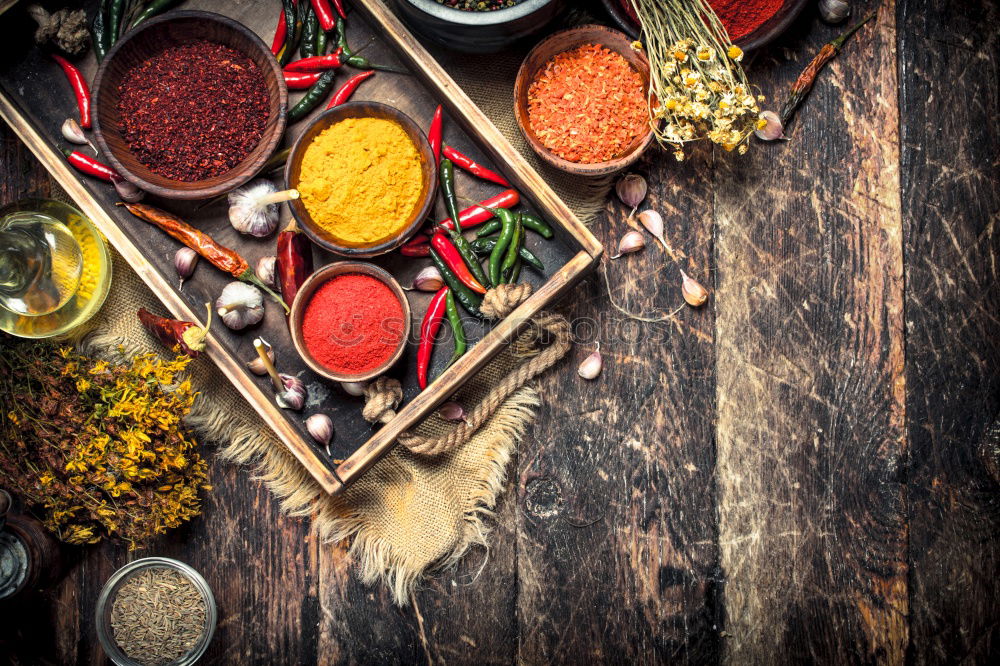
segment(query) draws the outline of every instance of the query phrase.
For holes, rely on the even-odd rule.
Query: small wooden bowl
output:
[[[371,380],[387,371],[401,358],[412,330],[410,307],[404,291],[397,281],[387,271],[370,263],[357,261],[342,261],[330,264],[313,273],[299,289],[292,304],[289,319],[289,328],[294,346],[302,359],[314,372],[333,381],[346,382],[355,382]],[[356,375],[348,375],[335,373],[315,360],[305,345],[302,329],[303,319],[307,305],[318,288],[336,276],[349,273],[369,275],[379,280],[388,286],[399,299],[403,312],[403,328],[399,344],[394,354],[381,365],[371,371]]]
[[[344,244],[314,222],[301,198],[290,201],[289,206],[293,215],[311,240],[333,253],[351,258],[367,258],[387,253],[399,247],[423,225],[433,206],[438,182],[436,163],[430,144],[420,127],[408,116],[396,108],[381,103],[364,101],[342,104],[321,114],[311,121],[294,143],[286,163],[285,172],[286,188],[298,187],[304,153],[314,138],[323,131],[342,120],[350,118],[378,118],[392,121],[401,126],[416,147],[421,160],[422,182],[422,192],[417,205],[401,231],[397,236],[376,245],[364,245],[352,246]]]
[[[125,178],[147,192],[166,198],[190,200],[212,198],[243,184],[254,176],[272,154],[282,138],[286,123],[288,96],[281,69],[270,50],[256,34],[238,22],[217,14],[200,11],[173,11],[145,22],[122,38],[109,52],[98,69],[93,92],[94,108],[94,129],[98,144],[114,168]],[[132,66],[169,46],[201,39],[223,44],[249,57],[261,71],[269,94],[269,116],[260,142],[237,166],[225,173],[205,180],[185,182],[168,179],[151,171],[133,156],[119,130],[118,89],[125,72]]]
[[[576,175],[595,177],[617,172],[636,162],[653,140],[652,129],[635,139],[622,153],[607,161],[587,164],[569,161],[557,155],[544,146],[531,129],[528,112],[528,91],[537,73],[555,56],[585,44],[598,44],[622,55],[640,74],[647,90],[649,86],[649,65],[645,55],[631,47],[631,41],[624,33],[604,26],[586,25],[555,33],[541,42],[532,49],[523,62],[516,77],[514,93],[514,110],[518,125],[527,142],[544,161],[561,170]]]

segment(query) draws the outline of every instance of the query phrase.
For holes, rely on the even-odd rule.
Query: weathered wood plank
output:
[[[903,264],[899,192],[899,155],[894,10],[890,1],[825,70],[797,119],[790,144],[756,145],[746,159],[720,159],[716,198],[718,280],[717,323],[719,536],[726,617],[725,661],[736,664],[773,663],[775,659],[828,663],[903,662],[907,638],[904,391]],[[806,39],[788,38],[754,61],[754,79],[778,106],[795,76],[818,49],[839,31],[812,18]],[[782,45],[794,49],[794,62],[779,62]]]
[[[954,4],[937,0],[925,3],[903,3],[899,9],[903,179],[902,198],[907,264],[907,410],[911,460],[907,486],[911,516],[911,642],[909,656],[913,664],[1000,662],[1000,586],[995,575],[1000,567],[1000,444],[989,428],[1000,410],[1000,278],[997,265],[1000,237],[995,227],[1000,216],[1000,132],[993,113],[1000,100],[998,55],[1000,11],[995,2],[967,2],[957,12]]]
[[[713,472],[714,468],[713,414],[714,394],[713,307],[683,309],[667,322],[646,325],[627,319],[610,307],[604,282],[598,277],[589,279],[564,308],[581,343],[573,356],[539,382],[546,414],[523,444],[519,465],[518,587],[519,661],[525,663],[590,663],[600,661],[647,663],[706,663],[718,659],[717,559]],[[703,176],[711,166],[703,156],[679,167],[664,159],[646,164],[652,193],[646,205],[663,212],[670,246],[688,256],[681,261],[686,270],[711,286],[711,190]],[[642,253],[615,261],[604,260],[615,302],[644,315],[673,310],[682,303],[677,269],[660,248],[650,244]],[[607,247],[614,247],[627,228],[623,206],[615,201],[595,227]],[[577,376],[576,367],[600,340],[605,363],[601,377],[590,384]]]

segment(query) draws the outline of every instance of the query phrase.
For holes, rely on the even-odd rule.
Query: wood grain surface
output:
[[[744,158],[698,147],[685,163],[647,157],[635,167],[650,179],[649,206],[664,212],[670,253],[654,248],[603,265],[564,301],[580,343],[572,356],[539,381],[545,404],[523,444],[496,512],[490,550],[473,550],[457,568],[430,577],[405,608],[396,608],[384,590],[359,583],[343,547],[319,546],[309,534],[308,520],[283,517],[268,492],[245,471],[214,462],[211,494],[203,517],[136,554],[114,545],[74,551],[72,569],[60,586],[15,608],[0,606],[0,655],[15,664],[103,664],[93,627],[93,606],[100,587],[113,570],[140,554],[166,554],[189,562],[204,573],[220,601],[220,627],[204,663],[614,664],[991,664],[1000,662],[1000,282],[996,225],[1000,211],[1000,129],[994,117],[1000,98],[1000,11],[994,1],[902,0],[883,9],[826,69],[791,129],[790,143],[754,146]],[[776,44],[748,58],[751,75],[774,107],[815,50],[837,33],[810,8]],[[48,192],[45,172],[7,130],[0,128],[0,192],[4,200]],[[609,303],[604,271],[615,303],[645,316],[669,313],[679,306],[679,266],[713,290],[711,300],[699,311],[684,307],[659,324],[630,322]],[[623,205],[612,199],[592,230],[610,247],[628,228]],[[586,384],[574,370],[600,339],[606,362],[600,380]]]

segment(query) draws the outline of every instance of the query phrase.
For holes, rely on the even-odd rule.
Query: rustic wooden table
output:
[[[825,71],[796,123],[789,144],[757,145],[744,159],[700,149],[683,165],[665,157],[641,165],[651,183],[650,205],[665,212],[670,243],[687,269],[715,291],[707,308],[681,311],[665,324],[639,325],[613,313],[600,277],[589,279],[563,306],[584,338],[600,337],[607,364],[599,382],[583,383],[574,372],[589,343],[540,383],[546,404],[523,446],[501,501],[490,552],[472,552],[458,569],[430,579],[408,609],[394,608],[384,590],[364,587],[353,577],[344,549],[318,546],[305,520],[282,517],[269,493],[244,470],[216,463],[203,518],[158,542],[150,551],[188,561],[212,582],[222,612],[206,663],[585,663],[598,661],[656,663],[997,663],[1000,652],[1000,429],[993,425],[1000,407],[999,133],[995,107],[1000,103],[1000,9],[991,1],[914,0],[895,6],[888,0],[878,18]],[[107,545],[79,552],[67,577],[50,595],[0,610],[0,654],[17,663],[89,663],[104,660],[93,629],[93,605],[103,581],[130,557],[124,548]],[[633,310],[671,309],[678,301],[677,268],[653,248],[607,267],[615,296]],[[836,30],[820,23],[811,8],[786,36],[751,60],[752,75],[770,99],[780,99],[805,62]],[[6,129],[0,129],[0,193],[3,201],[48,191],[46,174]],[[612,245],[625,230],[623,208],[612,202],[594,229]]]

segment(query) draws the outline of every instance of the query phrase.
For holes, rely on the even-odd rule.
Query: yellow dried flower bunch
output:
[[[757,126],[762,98],[753,93],[740,64],[744,53],[731,43],[723,27],[709,5],[701,0],[634,0],[643,31],[644,47],[650,63],[650,120],[658,143],[673,151],[677,160],[684,160],[684,143],[706,138],[728,151],[737,150],[741,155],[748,150],[749,138]]]
[[[141,354],[116,364],[81,356],[69,349],[38,343],[0,342],[0,372],[8,377],[0,387],[0,481],[32,504],[48,528],[70,544],[94,543],[107,536],[122,538],[136,548],[143,540],[177,526],[200,513],[199,491],[207,488],[206,463],[197,452],[197,444],[181,424],[198,395],[183,374],[191,358],[183,355],[166,361],[153,354]]]

